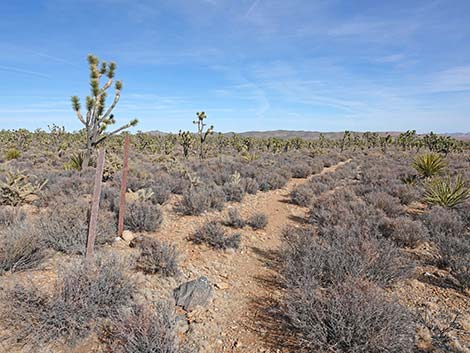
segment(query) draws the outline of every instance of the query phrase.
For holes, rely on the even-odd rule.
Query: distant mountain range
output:
[[[343,131],[339,132],[327,132],[292,130],[273,130],[271,131],[249,131],[237,133],[238,135],[247,137],[268,138],[270,137],[289,138],[299,137],[305,139],[318,139],[321,133],[327,138],[330,139],[337,139],[343,137]],[[464,133],[457,132],[459,133],[441,133],[437,135],[450,136],[456,139],[463,140],[470,140],[470,132]],[[389,134],[392,136],[397,136],[402,132],[396,131],[386,131],[384,132],[377,132],[380,136],[385,136]],[[157,131],[150,131],[149,133],[157,135],[164,135],[168,133]],[[227,132],[223,135],[229,135],[234,134],[233,132]],[[363,133],[361,132],[355,132],[358,133]]]

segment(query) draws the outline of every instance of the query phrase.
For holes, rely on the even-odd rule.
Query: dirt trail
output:
[[[243,218],[257,212],[262,212],[268,215],[268,224],[264,230],[253,231],[247,227],[242,230],[242,247],[234,252],[223,252],[190,243],[187,238],[197,228],[209,220],[225,218],[226,212],[212,212],[203,216],[192,216],[182,217],[175,214],[167,205],[166,219],[161,229],[153,235],[157,238],[167,240],[175,244],[184,257],[181,267],[185,277],[190,280],[205,275],[215,286],[214,299],[207,309],[203,309],[190,313],[190,328],[193,334],[203,345],[203,352],[282,352],[274,339],[279,336],[276,332],[273,320],[266,320],[266,315],[269,311],[271,302],[278,299],[282,293],[276,286],[275,280],[277,272],[276,266],[283,228],[289,224],[294,224],[305,217],[306,208],[288,204],[288,194],[295,187],[308,179],[291,179],[283,189],[246,196],[243,202],[231,205],[238,209]],[[148,278],[149,287],[162,287],[161,279]],[[325,169],[321,173],[332,172],[346,161]]]

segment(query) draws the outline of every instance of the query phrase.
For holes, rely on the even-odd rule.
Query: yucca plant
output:
[[[21,153],[18,149],[14,148],[10,148],[12,149],[7,150],[5,154],[5,159],[8,160],[18,159],[21,155]]]
[[[70,160],[65,166],[65,169],[68,170],[74,170],[81,171],[82,169],[84,157],[84,154],[81,152],[74,154],[71,155]]]
[[[436,204],[445,207],[451,208],[463,202],[470,197],[470,188],[468,188],[462,176],[458,175],[453,181],[450,176],[444,178],[440,177],[430,179],[424,183],[425,191],[425,202],[429,204]]]
[[[427,153],[416,157],[413,163],[413,166],[418,172],[422,177],[427,178],[434,176],[438,174],[442,173],[446,166],[446,163],[440,155],[433,153]]]

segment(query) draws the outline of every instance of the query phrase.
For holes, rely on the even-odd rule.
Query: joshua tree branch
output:
[[[114,100],[110,107],[107,110],[103,115],[101,119],[100,120],[100,124],[104,119],[108,118],[112,111],[116,106],[120,98],[120,90],[116,90],[116,92]]]

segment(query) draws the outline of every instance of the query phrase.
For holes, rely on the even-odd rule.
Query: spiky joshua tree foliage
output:
[[[137,124],[139,120],[135,119],[111,132],[107,133],[106,130],[109,126],[115,123],[114,115],[112,113],[120,98],[122,82],[117,80],[114,85],[115,89],[114,99],[110,106],[106,109],[106,103],[107,91],[113,84],[116,66],[114,62],[107,63],[101,62],[95,55],[88,55],[88,59],[90,74],[91,95],[86,97],[86,113],[84,117],[81,112],[81,106],[79,98],[76,95],[71,97],[72,106],[78,118],[85,128],[86,136],[86,142],[82,167],[88,166],[92,154],[97,145],[104,141],[108,137]],[[101,87],[100,82],[104,75],[107,79]]]

